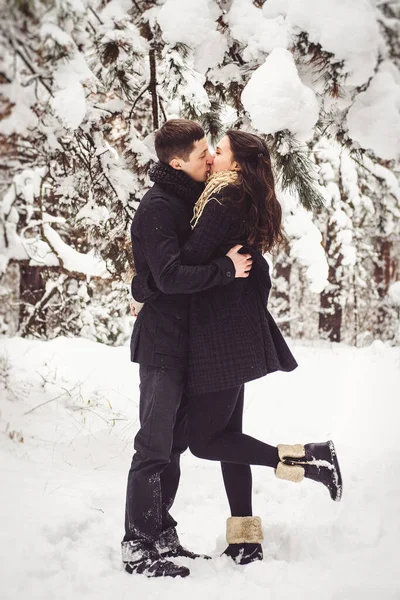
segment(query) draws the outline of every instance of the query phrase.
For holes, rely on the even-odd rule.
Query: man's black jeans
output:
[[[135,438],[134,445],[135,453],[133,457],[128,477],[125,520],[125,535],[123,541],[140,540],[151,542],[158,540],[162,532],[172,526],[176,526],[176,522],[169,513],[178,488],[180,476],[180,455],[188,448],[187,431],[188,401],[184,393],[184,370],[140,365],[140,428]]]

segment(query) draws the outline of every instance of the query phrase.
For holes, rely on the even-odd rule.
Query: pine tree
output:
[[[178,115],[200,120],[213,144],[227,127],[238,127],[265,136],[273,156],[278,186],[296,199],[290,218],[305,207],[314,213],[314,219],[323,234],[329,269],[329,285],[321,295],[319,330],[331,340],[358,343],[370,334],[392,340],[396,322],[388,297],[388,287],[398,276],[399,220],[396,188],[388,173],[396,173],[398,162],[381,158],[354,139],[348,119],[359,96],[368,91],[383,66],[399,72],[399,3],[381,2],[375,12],[379,28],[379,53],[372,75],[359,85],[349,82],[350,57],[337,56],[304,28],[292,25],[286,15],[286,4],[246,0],[209,0],[204,27],[192,17],[196,3],[182,1],[182,27],[174,29],[169,6],[172,0],[133,1],[128,11],[125,2],[98,0],[88,3],[15,0],[0,11],[0,43],[2,50],[0,112],[1,219],[3,259],[0,270],[1,284],[7,296],[20,301],[18,315],[9,310],[3,313],[2,331],[19,332],[23,335],[83,335],[109,343],[118,343],[127,335],[128,275],[133,267],[130,255],[128,229],[137,204],[150,183],[146,174],[154,154],[151,135],[168,118]],[[296,70],[319,99],[319,116],[311,138],[305,141],[287,128],[272,133],[256,131],[242,103],[242,92],[274,48],[272,38],[286,28]],[[308,263],[297,249],[297,240],[289,236],[274,260],[277,284],[274,301],[284,328],[298,335],[315,335],[319,296],[308,291]],[[243,9],[255,28],[243,29]],[[355,264],[346,263],[350,246],[356,258]],[[344,216],[347,243],[338,214]],[[321,250],[315,237],[315,255]]]
[[[108,308],[109,315],[94,321],[91,336],[104,341],[115,342],[119,334],[103,328],[107,321],[120,322],[120,330],[126,332],[122,321],[128,310],[125,277],[130,256],[127,233],[138,199],[148,184],[145,172],[152,153],[142,141],[154,128],[148,113],[151,102],[148,62],[151,49],[128,14],[110,15],[99,5],[87,9],[77,3],[73,6],[66,0],[49,9],[45,3],[15,3],[11,11],[3,8],[1,34],[5,56],[3,77],[7,82],[2,125],[1,152],[2,166],[13,181],[3,203],[2,217],[6,255],[20,265],[20,300],[19,329],[22,335],[70,333],[78,336],[82,331],[82,311],[87,304],[94,305],[100,293],[114,298]],[[95,251],[102,262],[102,271],[84,266],[88,254]],[[26,114],[29,127],[19,128],[18,119]],[[25,102],[18,97],[26,88]],[[50,305],[52,315],[50,328],[48,317]]]

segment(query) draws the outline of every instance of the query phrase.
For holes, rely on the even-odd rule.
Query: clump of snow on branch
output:
[[[272,51],[263,64],[254,72],[244,90],[241,98],[244,106],[250,115],[253,126],[262,133],[269,134],[286,129],[298,135],[299,138],[309,137],[312,133],[312,129],[318,120],[319,110],[319,105],[313,90],[303,84],[299,76],[292,54],[288,50],[277,48]]]
[[[399,73],[394,73],[390,67],[382,65],[379,71],[366,91],[359,94],[349,111],[347,120],[350,136],[364,148],[372,150],[377,156],[389,160],[400,156],[400,82]]]
[[[107,3],[104,9],[100,12],[101,18],[104,23],[110,24],[113,22],[120,22],[125,20],[129,20],[129,11],[132,7],[132,3],[131,0],[112,0]]]
[[[388,295],[393,305],[400,307],[400,281],[398,281],[394,283],[389,287]]]
[[[13,109],[9,116],[0,120],[0,133],[6,136],[15,133],[24,133],[30,128],[34,128],[37,124],[37,118],[31,107],[33,107],[36,101],[33,86],[29,88],[21,85],[18,81],[12,81],[11,83],[2,85],[2,95],[9,98],[13,105]]]
[[[4,273],[10,260],[14,259],[19,260],[27,260],[29,256],[20,235],[16,232],[20,218],[18,211],[15,205],[18,194],[23,197],[26,203],[27,218],[28,222],[33,211],[34,198],[40,195],[40,187],[44,169],[26,169],[14,176],[13,184],[9,187],[4,196],[0,205],[0,219],[2,223],[3,233],[0,237],[0,273]]]
[[[310,290],[315,293],[320,293],[328,285],[328,266],[325,253],[322,244],[322,237],[320,231],[313,222],[311,213],[305,210],[299,203],[296,197],[288,193],[284,193],[280,190],[279,195],[279,199],[282,205],[283,211],[284,232],[289,238],[291,256],[299,262],[305,269],[306,275],[310,285]]]
[[[186,105],[191,107],[192,111],[199,116],[204,112],[208,111],[210,107],[210,100],[204,87],[206,80],[205,76],[197,71],[193,67],[193,56],[189,56],[186,60],[182,57],[182,54],[175,49],[166,46],[163,53],[163,58],[165,62],[165,68],[163,84],[167,93],[173,100],[170,104],[170,114],[175,112],[179,114],[181,110],[181,102],[184,101]]]
[[[287,0],[270,0],[264,4],[262,12],[266,18],[270,18],[285,15],[287,29],[307,32],[310,41],[315,44],[319,44],[328,52],[333,53],[336,60],[345,62],[344,68],[347,75],[346,85],[357,86],[364,84],[373,74],[378,57],[379,43],[379,30],[375,8],[370,0],[337,0],[333,2],[329,0]]]
[[[44,171],[44,167],[34,169],[26,169],[14,177],[13,183],[4,196],[0,209],[5,235],[0,237],[1,245],[0,273],[4,273],[10,260],[29,260],[29,265],[53,266],[61,266],[70,271],[83,274],[89,277],[93,276],[108,277],[105,262],[96,256],[92,250],[85,254],[79,252],[64,241],[50,223],[65,223],[65,219],[58,217],[53,217],[44,212],[41,216],[41,221],[31,220],[36,199],[40,196]],[[22,196],[26,203],[26,219],[28,224],[20,233],[16,232],[20,217],[15,204],[18,196]],[[40,239],[37,235],[33,235],[33,231],[40,225],[44,239]],[[99,206],[94,212],[99,213]]]
[[[173,45],[180,43],[185,44],[189,47],[194,49],[194,66],[197,71],[204,73],[210,68],[214,67],[221,62],[228,47],[226,39],[217,29],[217,20],[222,13],[216,3],[210,0],[167,0],[158,13],[157,19],[163,33],[163,37],[168,44]]]
[[[252,0],[234,0],[228,13],[227,20],[233,37],[241,43],[245,45],[243,56],[245,60],[258,60],[263,53],[270,53],[275,48],[279,47],[284,48],[288,47],[291,35],[283,16],[279,14],[271,18],[265,18],[263,10],[255,6]]]
[[[86,254],[80,253],[63,241],[60,235],[48,224],[43,224],[44,235],[58,260],[68,271],[86,274],[88,277],[95,276],[107,277],[106,267],[104,261],[95,256],[93,251],[90,251]]]
[[[76,57],[67,64],[60,66],[55,74],[55,84],[58,88],[50,102],[53,109],[56,114],[66,126],[75,129],[81,124],[85,117],[86,111],[86,101],[84,88],[82,84],[94,80],[93,74],[89,69],[82,55],[78,53]]]

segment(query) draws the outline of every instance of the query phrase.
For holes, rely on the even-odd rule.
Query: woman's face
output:
[[[234,161],[233,155],[231,150],[230,143],[228,136],[224,136],[218,143],[215,154],[213,163],[211,167],[211,174],[227,170],[238,170],[238,165],[236,161]]]

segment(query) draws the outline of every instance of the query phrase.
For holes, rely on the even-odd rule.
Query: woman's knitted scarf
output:
[[[195,204],[193,216],[191,220],[191,225],[192,229],[196,226],[203,212],[204,208],[208,201],[212,198],[213,194],[217,194],[219,192],[225,187],[229,185],[238,183],[238,175],[237,171],[220,171],[210,176],[203,192]]]

